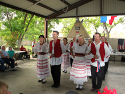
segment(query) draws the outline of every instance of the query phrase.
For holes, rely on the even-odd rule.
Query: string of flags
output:
[[[107,16],[103,16],[99,17],[101,18],[101,23],[108,21],[107,20]],[[111,20],[110,18],[109,23],[111,26],[113,22],[115,17],[118,17],[116,16],[111,16]]]

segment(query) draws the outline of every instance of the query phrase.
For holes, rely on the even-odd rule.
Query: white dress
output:
[[[75,82],[73,83],[80,84],[84,84],[82,83],[87,82],[87,71],[86,64],[86,60],[85,56],[80,57],[76,56],[75,56],[72,67],[70,71],[70,80],[73,80]],[[82,44],[84,45],[79,46],[78,42],[77,44],[72,46],[74,46],[74,53],[80,53],[85,54],[87,49],[87,44]]]
[[[69,52],[66,52],[62,54],[62,57],[63,61],[61,65],[61,67],[64,69],[68,69],[66,68],[70,67],[69,58]],[[69,44],[67,43],[68,44],[64,45],[66,49],[67,51],[68,49]]]
[[[39,79],[43,79],[50,76],[49,66],[48,59],[48,55],[46,54],[44,55],[38,55],[37,62],[37,76]],[[48,44],[45,43],[42,45],[41,46],[39,42],[35,47],[35,53],[42,52],[43,52],[47,53],[48,51]]]

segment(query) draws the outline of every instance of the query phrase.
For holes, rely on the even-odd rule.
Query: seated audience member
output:
[[[9,55],[9,59],[14,59],[14,58],[15,56],[15,51],[11,48],[13,47],[9,47],[9,50],[7,51]],[[15,60],[14,60],[14,64],[15,64]]]
[[[4,60],[4,62],[8,64],[12,69],[13,70],[15,70],[13,71],[17,70],[14,65],[14,59],[10,59],[7,51],[5,51],[5,46],[2,46],[2,50],[0,50],[4,53],[2,54],[1,55],[2,58],[0,59]],[[11,60],[11,64],[10,62]]]
[[[13,51],[11,46],[10,48],[9,46],[9,50],[7,51],[9,55],[10,60],[11,59],[14,59],[15,53],[14,49]]]
[[[0,94],[12,94],[12,93],[8,91],[8,85],[5,83],[1,81],[0,82]]]
[[[0,50],[0,65],[1,63],[0,67],[0,71],[3,71],[1,72],[5,71],[4,61],[1,59],[1,54],[3,54],[2,50],[1,52]]]
[[[22,44],[20,49],[21,51],[25,51],[26,52],[21,53],[22,58],[24,54],[24,58],[27,58],[27,54],[28,56],[30,51],[26,51],[26,50],[25,46],[24,48]]]

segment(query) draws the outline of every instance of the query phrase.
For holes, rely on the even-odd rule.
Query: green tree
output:
[[[112,25],[111,25],[108,23],[100,23],[100,17],[87,17],[82,19],[86,19],[84,21],[91,24],[91,28],[93,26],[96,32],[98,32],[98,30],[101,26],[103,28],[102,32],[105,37],[106,34],[108,39],[109,37],[109,35],[112,29],[113,28],[120,23],[123,24],[125,19],[125,15],[124,17],[119,17],[121,18],[117,19],[114,20]],[[87,24],[86,23],[86,25],[87,25]]]
[[[72,28],[76,20],[75,18],[66,18],[64,19],[60,19],[60,21],[63,25],[62,33],[64,37],[65,36],[66,37]]]
[[[2,20],[2,26],[3,24],[4,28],[0,34],[0,35],[4,37],[3,39],[5,39],[8,44],[9,45],[14,47],[16,43],[17,39],[18,41],[18,46],[19,48],[23,39],[28,38],[29,40],[33,40],[35,38],[39,38],[37,37],[41,34],[44,34],[44,19],[40,17],[34,16],[36,15],[26,13],[12,9],[1,6],[0,7],[0,13],[1,11],[0,18],[1,22]],[[56,19],[52,19],[54,20],[49,20],[48,23],[48,29],[50,35],[51,29],[55,23],[59,23],[60,22]],[[11,36],[15,36],[13,35],[15,34],[17,38],[16,39],[16,40],[12,38],[16,38]],[[13,33],[15,32],[19,32],[17,34]],[[13,42],[15,43],[12,43]]]

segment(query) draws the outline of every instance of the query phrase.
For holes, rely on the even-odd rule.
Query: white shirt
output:
[[[61,55],[60,57],[56,58],[58,57],[52,57],[50,58],[50,62],[51,66],[55,65],[59,65],[63,62],[62,57]],[[66,52],[66,49],[62,41],[60,39],[60,44],[62,52],[62,54]],[[54,43],[55,44],[53,40],[52,45],[52,54],[54,54],[54,45],[55,47]],[[49,43],[49,45],[50,45],[50,44]],[[50,49],[50,48],[49,47],[49,49]],[[50,53],[50,55],[51,55],[51,54]]]
[[[110,52],[112,52],[112,48],[110,44],[108,42],[108,46],[107,47],[109,48]],[[104,58],[104,61],[107,62],[108,62],[110,55],[109,56]]]
[[[100,47],[100,45],[102,42],[100,40],[100,43],[96,45],[95,42],[94,40],[93,44],[94,43],[96,50],[96,55],[100,56],[99,57],[99,58],[94,60],[96,61],[92,63],[91,61],[91,65],[97,67],[97,61],[101,62],[100,63],[101,68],[102,67],[105,66],[105,62],[101,60],[101,56],[99,51]],[[105,57],[109,56],[111,52],[110,51],[106,44],[104,44],[105,56]],[[91,43],[88,48],[87,53],[91,51]],[[94,55],[93,54],[89,56],[91,56],[91,60],[92,59]]]
[[[80,53],[85,54],[87,50],[87,46],[88,48],[87,44],[84,43],[83,45],[79,46],[79,43],[75,43],[77,44],[73,45],[74,50],[73,48],[74,55],[76,53]],[[83,57],[81,57],[75,56],[74,60],[82,61],[86,60],[85,56]]]
[[[43,52],[47,53],[48,51],[48,45],[49,44],[45,43],[42,45],[40,45],[40,41],[35,47],[35,53],[42,52]]]

